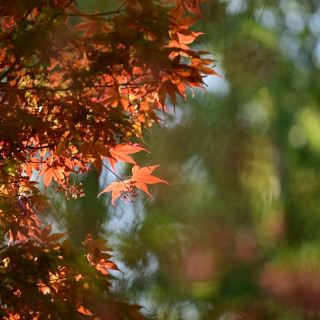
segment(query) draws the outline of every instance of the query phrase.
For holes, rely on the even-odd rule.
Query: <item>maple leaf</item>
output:
[[[9,312],[8,317],[4,317],[4,320],[17,320],[21,319],[19,314],[17,313],[10,313]]]
[[[111,203],[114,205],[115,200],[119,197],[125,192],[127,192],[132,188],[130,180],[124,180],[122,181],[118,181],[114,182],[109,185],[99,193],[97,197],[99,197],[101,194],[109,192],[112,192],[112,199]]]
[[[112,199],[111,203],[114,205],[116,199],[126,194],[125,200],[130,199],[132,197],[136,196],[135,187],[141,190],[147,194],[152,197],[148,189],[147,184],[152,184],[161,183],[170,184],[165,180],[164,180],[150,174],[160,165],[149,166],[147,167],[142,167],[135,165],[132,169],[132,175],[131,179],[123,180],[114,182],[109,185],[98,194],[98,198],[102,193],[112,192]]]
[[[96,264],[96,269],[102,273],[104,275],[108,275],[109,273],[108,269],[118,270],[117,266],[112,262],[108,260],[101,258]]]
[[[92,316],[93,315],[91,311],[83,306],[82,304],[77,310],[79,313],[89,316]]]
[[[50,291],[50,287],[49,287],[42,282],[39,282],[38,285],[39,291],[44,295],[50,294],[51,290]]]
[[[63,173],[64,169],[63,167],[59,167],[55,169],[51,167],[49,167],[45,164],[43,164],[43,167],[40,173],[38,174],[41,176],[43,176],[43,182],[45,187],[48,187],[52,180],[52,179],[56,181],[57,183],[62,182],[60,181],[64,179],[64,175]]]
[[[114,167],[117,161],[120,161],[130,163],[135,165],[136,163],[134,159],[130,156],[128,155],[131,154],[136,153],[142,151],[147,151],[146,149],[142,147],[138,144],[119,144],[114,147],[110,148],[110,151],[111,157],[108,157],[108,159],[112,168],[114,169]]]
[[[181,31],[177,33],[178,38],[180,43],[184,44],[188,44],[192,43],[195,39],[201,35],[203,35],[203,33],[201,32],[183,31]]]
[[[51,225],[47,226],[41,231],[40,238],[43,242],[55,242],[59,240],[65,236],[65,234],[63,233],[51,233]]]
[[[151,197],[152,197],[148,190],[147,184],[152,184],[161,183],[170,184],[165,180],[161,179],[155,176],[151,175],[155,169],[159,167],[159,165],[153,165],[155,166],[141,167],[137,166],[133,166],[132,170],[132,174],[133,174],[131,179],[134,184],[135,187],[143,191]]]

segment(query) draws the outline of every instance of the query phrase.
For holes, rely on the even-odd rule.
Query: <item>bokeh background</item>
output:
[[[152,189],[153,199],[140,197],[131,203],[118,202],[116,207],[111,206],[109,196],[95,198],[102,186],[113,177],[105,171],[100,178],[94,172],[82,179],[87,195],[84,199],[67,201],[56,196],[54,211],[61,227],[66,228],[75,243],[80,243],[88,232],[105,236],[114,250],[113,254],[121,272],[114,272],[113,290],[116,295],[142,305],[145,316],[162,320],[190,320],[213,319],[225,320],[258,319],[291,320],[320,319],[320,44],[320,0],[209,0],[204,6],[204,17],[195,27],[206,33],[194,45],[212,53],[216,61],[216,69],[223,78],[210,76],[205,79],[207,86],[206,91],[190,92],[188,102],[179,101],[175,113],[161,115],[163,122],[145,134],[145,142],[151,154],[140,155],[139,162],[145,165],[160,164],[157,175],[170,181],[170,186],[156,186]],[[82,0],[83,7],[90,7],[91,1]],[[104,8],[108,6],[108,1],[102,1],[99,5]],[[120,165],[116,168],[124,173],[126,169]]]

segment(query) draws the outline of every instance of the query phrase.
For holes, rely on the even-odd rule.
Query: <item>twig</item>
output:
[[[122,182],[125,180],[117,174],[106,165],[102,162],[102,165],[110,172],[120,181]]]
[[[95,17],[111,15],[116,14],[123,12],[123,10],[113,10],[115,11],[102,12],[89,14],[85,13],[63,13],[62,15],[66,16],[81,17]]]
[[[0,85],[0,93],[3,92],[18,92],[35,91],[39,91],[58,92],[73,91],[86,89],[89,88],[102,88],[119,87],[123,86],[131,88],[138,88],[146,84],[157,84],[157,81],[149,81],[151,82],[138,83],[140,84],[123,83],[108,85],[90,85],[78,87],[57,88],[41,87],[20,88],[14,87],[1,87]]]

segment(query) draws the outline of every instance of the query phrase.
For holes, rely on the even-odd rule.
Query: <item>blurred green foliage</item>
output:
[[[171,182],[169,187],[157,187],[154,198],[125,205],[121,203],[104,211],[104,217],[92,213],[101,211],[101,203],[92,196],[68,210],[66,227],[74,232],[106,232],[115,250],[115,256],[121,270],[114,291],[142,305],[146,314],[157,319],[180,320],[218,319],[222,320],[251,319],[277,319],[285,320],[320,319],[320,104],[320,2],[316,0],[220,0],[211,0],[205,5],[204,17],[197,27],[205,33],[199,43],[217,58],[217,70],[223,74],[222,78],[207,77],[208,92],[198,92],[185,103],[180,101],[174,120],[169,115],[162,128],[154,128],[146,138],[146,144],[152,153],[145,156],[147,163],[160,164],[159,175]],[[89,189],[97,193],[97,187],[88,182]]]

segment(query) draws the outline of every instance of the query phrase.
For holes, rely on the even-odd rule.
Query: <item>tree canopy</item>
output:
[[[160,121],[162,114],[167,111],[166,103],[169,97],[174,106],[178,96],[186,98],[186,88],[202,88],[204,75],[215,74],[211,67],[214,61],[206,57],[207,52],[191,49],[190,45],[201,33],[189,29],[201,17],[200,0],[171,0],[166,1],[132,0],[116,1],[110,11],[84,11],[73,0],[41,0],[27,1],[11,0],[0,2],[0,167],[0,216],[1,236],[0,269],[2,276],[0,287],[0,316],[5,319],[80,319],[90,317],[97,319],[142,319],[138,308],[117,300],[110,295],[110,269],[116,269],[105,242],[89,234],[80,246],[73,245],[66,234],[53,232],[54,226],[49,223],[50,211],[44,190],[51,189],[73,199],[84,196],[84,190],[75,177],[95,168],[99,174],[104,166],[117,180],[104,188],[101,193],[112,192],[112,204],[118,199],[132,200],[138,188],[149,195],[148,184],[168,182],[153,175],[157,165],[140,167],[130,155],[147,149],[141,145],[144,131]],[[132,175],[123,179],[115,170],[116,161],[132,163]]]
[[[318,0],[217,0],[204,2],[193,0],[116,1],[112,0],[78,1],[4,0],[0,2],[0,79],[0,167],[0,240],[0,319],[107,319],[212,320],[318,320],[320,307],[319,203],[320,117],[319,109],[320,29],[320,4]],[[166,181],[171,185],[154,188],[151,184]],[[165,111],[176,108],[173,117]],[[197,88],[207,86],[206,95]],[[214,53],[216,63],[206,51]],[[224,76],[216,78],[215,70]]]

